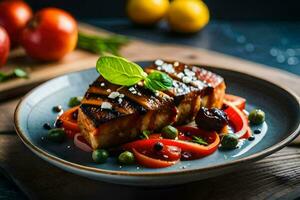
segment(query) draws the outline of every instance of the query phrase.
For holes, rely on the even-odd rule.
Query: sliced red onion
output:
[[[77,133],[74,137],[74,142],[75,146],[82,150],[86,152],[91,152],[93,151],[91,147],[86,143],[84,137],[79,133]]]

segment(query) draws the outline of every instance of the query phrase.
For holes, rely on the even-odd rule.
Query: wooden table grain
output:
[[[173,187],[161,188],[150,188],[130,187],[100,182],[92,180],[69,173],[53,166],[47,163],[36,156],[25,147],[15,134],[13,124],[13,114],[15,106],[22,96],[21,94],[20,97],[8,100],[0,103],[0,166],[15,182],[30,199],[91,199],[109,197],[109,199],[165,199],[233,199],[294,199],[300,196],[300,148],[296,145],[286,147],[278,152],[258,162],[248,165],[247,167],[225,175],[196,182]],[[207,50],[175,45],[158,45],[158,44],[135,40],[121,51],[122,55],[132,60],[149,60],[158,58],[175,60],[179,60],[185,62],[209,65],[239,71],[264,78],[291,90],[300,96],[300,78],[296,75],[267,67],[262,65],[228,56]],[[144,53],[139,53],[142,48]]]

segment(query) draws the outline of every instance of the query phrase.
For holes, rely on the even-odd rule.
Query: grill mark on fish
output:
[[[84,114],[88,116],[93,122],[95,126],[96,127],[100,126],[99,125],[108,121],[119,117],[122,116],[121,113],[118,112],[114,110],[109,109],[101,109],[101,106],[94,105],[90,104],[86,104],[82,103],[80,107]]]
[[[160,109],[162,105],[168,105],[171,101],[176,107],[185,99],[186,95],[194,95],[189,98],[194,98],[191,102],[191,106],[194,107],[196,103],[197,96],[203,97],[212,93],[214,89],[213,87],[213,83],[218,76],[206,70],[198,68],[200,69],[195,72],[196,79],[200,81],[203,87],[198,87],[192,83],[184,83],[182,79],[175,74],[166,72],[163,70],[159,70],[166,73],[174,80],[174,84],[178,84],[179,89],[174,86],[169,90],[165,91],[159,91],[156,95],[151,91],[139,84],[129,87],[123,87],[109,83],[101,75],[97,80],[93,82],[85,95],[85,98],[83,102],[83,110],[93,121],[97,126],[102,123],[104,123],[111,119],[135,113],[136,112],[142,114],[152,110],[152,111]],[[110,93],[118,90],[118,92],[125,95],[121,103],[114,99],[106,98]],[[191,66],[180,63],[174,69],[177,74],[181,72],[183,73],[185,69],[193,70]],[[101,104],[105,101],[112,104],[112,110],[105,110],[101,109]],[[154,125],[156,113],[152,113],[149,127],[155,126]],[[149,73],[158,67],[154,64],[144,70]],[[100,119],[96,112],[104,112],[103,119]],[[194,109],[191,109],[191,115],[193,115]]]

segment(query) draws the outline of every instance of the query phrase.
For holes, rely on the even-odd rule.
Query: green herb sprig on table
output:
[[[115,56],[103,56],[98,59],[96,66],[98,72],[108,81],[114,84],[125,86],[131,86],[138,83],[140,81],[144,80],[144,86],[154,92],[158,90],[165,90],[169,89],[172,85],[173,81],[168,75],[162,72],[156,71],[149,74],[145,73],[141,67],[135,63],[129,61],[124,58]]]
[[[119,35],[115,35],[107,37],[103,37],[98,35],[91,35],[83,33],[79,33],[78,36],[78,40],[77,44],[78,48],[92,52],[97,54],[102,55],[105,53],[110,53],[114,55],[119,55],[119,51],[120,47],[128,43],[130,41],[127,37]]]
[[[15,68],[14,70],[8,73],[0,72],[0,82],[2,82],[15,78],[28,78],[28,76],[27,72],[22,69],[18,68]]]

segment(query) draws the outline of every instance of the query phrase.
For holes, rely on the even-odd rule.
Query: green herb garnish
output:
[[[161,90],[165,90],[169,89],[172,85],[173,81],[168,75],[162,72],[156,71],[149,74],[145,73],[141,67],[135,63],[131,62],[124,58],[115,56],[103,56],[98,59],[96,67],[98,72],[108,81],[114,84],[125,86],[130,86],[135,84],[140,81],[144,80],[144,86],[152,91]]]
[[[0,82],[2,82],[15,78],[28,78],[28,76],[27,72],[19,68],[15,68],[14,70],[8,73],[6,73],[0,72]]]
[[[169,89],[172,85],[173,84],[173,80],[166,74],[158,71],[153,71],[155,72],[150,73],[147,78],[146,78],[144,83],[147,88],[155,92],[157,90],[165,90]]]
[[[142,139],[149,139],[149,135],[151,134],[151,131],[147,130],[143,130],[142,132],[142,136],[141,134],[140,137]]]
[[[208,143],[203,139],[199,137],[195,136],[191,137],[194,139],[190,141],[201,145],[208,145]]]
[[[115,35],[107,37],[103,37],[98,35],[91,35],[83,33],[79,33],[78,36],[78,40],[77,44],[78,48],[80,48],[91,52],[94,53],[102,55],[107,52],[115,55],[119,55],[119,51],[120,47],[128,43],[129,39],[125,36]]]
[[[80,105],[81,101],[83,98],[84,97],[79,96],[77,97],[71,97],[68,103],[69,108],[70,107],[74,107]]]

